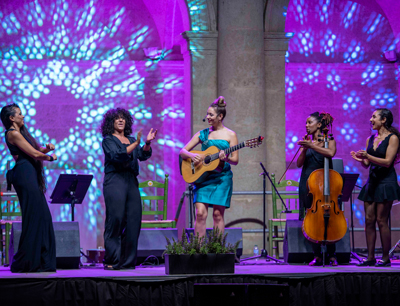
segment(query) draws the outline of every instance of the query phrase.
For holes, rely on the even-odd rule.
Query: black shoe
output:
[[[329,264],[331,266],[338,266],[338,263],[336,258],[332,257],[331,259],[330,257]]]
[[[104,264],[104,270],[119,270],[121,269],[117,266],[110,265],[106,264]]]
[[[365,259],[363,259],[363,261],[358,264],[355,265],[358,266],[375,266],[376,262],[376,259],[370,260],[369,261]]]
[[[383,260],[379,260],[375,265],[375,267],[391,267],[391,263],[390,259],[389,259],[385,261]]]
[[[323,264],[322,259],[318,257],[315,257],[309,264],[309,266],[322,266]]]

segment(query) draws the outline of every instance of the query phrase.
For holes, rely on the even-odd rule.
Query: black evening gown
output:
[[[34,165],[34,160],[15,146],[9,143],[6,138],[6,142],[12,155],[19,155],[15,167],[6,175],[11,181],[17,193],[22,213],[22,230],[17,252],[14,256],[11,265],[11,271],[16,273],[29,272],[47,272],[56,271],[56,251],[55,238],[51,214],[45,197],[39,186],[37,175],[37,171]]]
[[[376,202],[381,203],[385,201],[392,201],[400,199],[400,188],[397,181],[397,177],[393,162],[390,167],[386,168],[370,162],[369,177],[366,184],[363,187],[359,195],[358,199],[367,202]],[[373,146],[375,135],[372,135],[369,140],[367,149],[367,153],[378,158],[386,158],[386,152],[389,142],[390,137],[395,134],[390,134],[383,140],[374,151]]]

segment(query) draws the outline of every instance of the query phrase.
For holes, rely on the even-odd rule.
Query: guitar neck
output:
[[[226,155],[227,155],[235,151],[245,147],[245,142],[242,142],[237,145],[230,147],[229,148],[224,150],[225,154]],[[215,153],[210,156],[211,157],[211,161],[213,161],[219,158],[219,153]]]

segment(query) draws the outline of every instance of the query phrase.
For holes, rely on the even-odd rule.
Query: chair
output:
[[[21,217],[21,212],[18,206],[19,201],[16,195],[8,196],[10,195],[4,196],[3,192],[0,193],[0,237],[1,241],[0,250],[5,253],[5,262],[2,255],[0,260],[2,265],[6,265],[10,264],[9,261],[10,234],[13,221],[15,221],[15,217]],[[4,198],[7,198],[6,202]],[[8,199],[12,198],[12,200]]]
[[[284,238],[283,236],[279,236],[278,228],[280,227],[284,228],[286,223],[286,215],[284,213],[282,218],[280,211],[284,210],[284,207],[282,207],[281,201],[274,188],[272,188],[272,199],[273,215],[272,219],[269,219],[268,229],[269,231],[269,253],[272,257],[275,250],[275,258],[279,259],[279,247],[278,243],[283,242]],[[282,199],[286,201],[287,207],[294,213],[299,213],[298,195],[293,195],[281,194]],[[284,187],[299,187],[299,182],[292,180],[284,180],[279,184],[275,184],[275,174],[271,174],[271,179],[274,184],[277,188]]]
[[[154,216],[154,220],[142,220],[142,228],[175,228],[177,220],[167,220],[167,214],[168,192],[168,179],[169,175],[165,173],[165,179],[164,184],[156,181],[150,180],[140,183],[139,182],[139,187],[143,192],[146,187],[146,193],[149,194],[155,190],[155,195],[149,195],[141,196],[142,202],[142,212],[143,216]],[[163,189],[163,194],[159,196],[157,190],[160,190]]]

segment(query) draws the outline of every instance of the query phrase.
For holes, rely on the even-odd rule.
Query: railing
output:
[[[6,191],[8,192],[0,192],[0,196],[2,201],[4,200],[5,201],[13,200],[13,198],[17,197],[17,196],[16,192],[12,192]]]
[[[263,191],[234,191],[233,190],[232,195],[263,195]],[[243,233],[262,233],[264,229],[243,229]],[[298,195],[298,191],[279,191],[280,194],[294,195]],[[192,217],[190,216],[191,210],[191,209],[188,210],[189,218],[189,227],[193,227],[192,222]],[[183,199],[183,196],[189,198],[190,193],[187,189],[183,194],[181,200]],[[364,232],[366,228],[356,228],[355,226],[354,231],[357,232]],[[400,227],[393,227],[392,226],[391,231],[400,231]],[[357,194],[361,193],[360,192],[359,190],[354,190],[352,195]],[[272,191],[266,191],[266,195],[272,195]],[[278,229],[279,232],[284,232],[284,229]],[[189,202],[190,204],[190,199]]]

